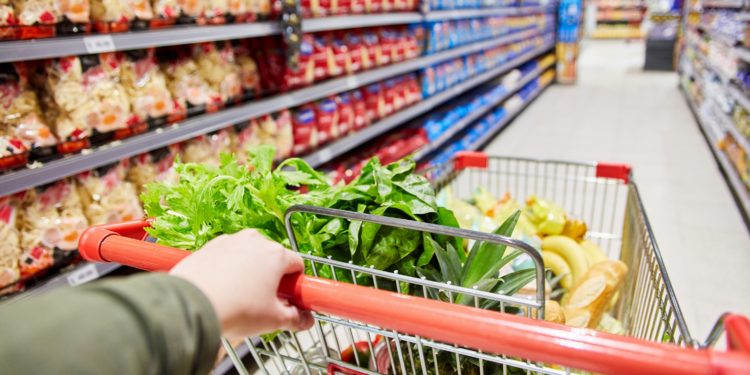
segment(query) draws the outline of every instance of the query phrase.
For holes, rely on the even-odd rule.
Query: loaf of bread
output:
[[[577,327],[596,328],[600,321],[611,300],[621,285],[627,272],[627,267],[623,262],[616,260],[606,260],[593,265],[574,286],[569,293],[563,304],[567,325]]]

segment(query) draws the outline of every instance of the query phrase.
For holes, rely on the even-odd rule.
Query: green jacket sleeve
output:
[[[198,289],[185,280],[164,274],[145,274],[91,284],[76,288],[68,288],[25,300],[0,305],[0,367],[3,373],[14,374],[205,374],[210,371],[215,361],[220,341],[219,322],[209,301]]]

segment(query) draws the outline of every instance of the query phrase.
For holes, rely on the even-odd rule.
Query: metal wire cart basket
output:
[[[335,279],[345,276],[359,286],[299,275],[285,278],[279,292],[293,303],[315,311],[316,323],[310,331],[281,333],[271,340],[245,339],[254,360],[246,365],[225,340],[224,345],[239,373],[290,374],[516,374],[525,373],[564,374],[583,370],[607,373],[750,373],[750,324],[744,316],[724,315],[705,344],[690,336],[628,165],[570,162],[487,156],[482,153],[461,153],[451,162],[425,171],[439,189],[450,188],[457,197],[468,196],[481,185],[497,197],[507,193],[522,198],[532,194],[548,198],[588,224],[587,239],[597,242],[610,258],[619,259],[630,268],[611,315],[622,323],[624,335],[614,335],[591,330],[571,328],[543,321],[545,310],[545,271],[541,256],[532,246],[520,240],[474,231],[381,216],[298,205],[286,212],[287,230],[294,251],[298,249],[290,223],[292,215],[325,215],[477,241],[503,244],[526,253],[535,266],[536,286],[532,295],[520,296],[491,293],[301,254],[316,277],[324,270]],[[93,227],[82,239],[80,249],[86,258],[101,261],[115,261],[149,270],[167,270],[187,253],[142,241],[148,221]],[[708,349],[726,329],[730,351],[721,352]],[[406,295],[440,296],[442,301]],[[494,312],[477,308],[490,305],[494,306]]]

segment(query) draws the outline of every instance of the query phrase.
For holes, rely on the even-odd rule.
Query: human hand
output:
[[[302,330],[312,327],[313,317],[309,311],[301,311],[276,295],[281,278],[285,275],[304,271],[303,261],[298,255],[267,239],[257,231],[248,229],[231,235],[224,235],[211,240],[199,250],[182,260],[169,273],[187,280],[196,286],[207,296],[219,318],[223,335],[227,337],[238,337],[251,336],[278,330]]]

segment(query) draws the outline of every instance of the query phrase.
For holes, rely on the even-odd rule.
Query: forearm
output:
[[[0,324],[3,328],[0,343],[0,367],[9,373],[144,374],[203,374],[210,371],[219,346],[219,325],[218,320],[207,298],[191,284],[176,277],[160,274],[150,274],[93,284],[79,288],[62,290],[27,300],[0,305]]]

